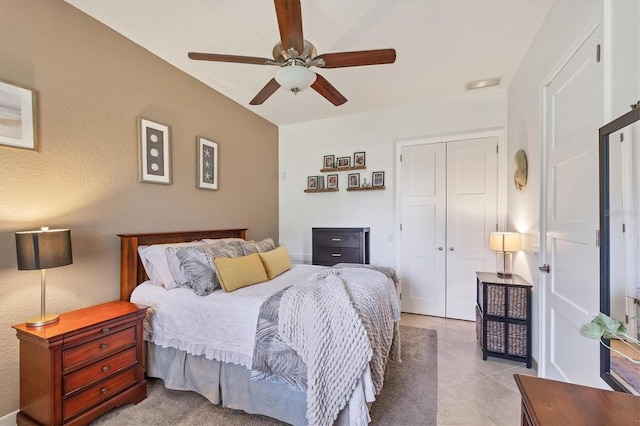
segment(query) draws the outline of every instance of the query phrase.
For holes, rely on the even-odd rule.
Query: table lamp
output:
[[[58,322],[58,314],[46,314],[45,303],[46,273],[46,269],[68,265],[72,263],[72,255],[70,233],[70,229],[64,229],[50,230],[44,226],[40,231],[33,231],[15,232],[18,270],[41,270],[41,313],[39,317],[35,317],[28,319],[26,325],[32,327],[36,327]]]
[[[512,252],[520,250],[520,234],[515,232],[492,232],[490,236],[489,248],[492,250],[497,251],[497,273],[500,278],[512,278]]]

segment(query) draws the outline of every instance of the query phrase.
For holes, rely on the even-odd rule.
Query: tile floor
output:
[[[438,425],[475,425],[482,426],[495,425],[516,426],[520,424],[520,396],[512,374],[519,373],[535,375],[535,369],[527,369],[525,363],[490,357],[486,361],[482,361],[482,352],[476,341],[474,322],[402,313],[401,325],[434,329],[438,331]]]

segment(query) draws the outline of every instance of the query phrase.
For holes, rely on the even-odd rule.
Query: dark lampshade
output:
[[[15,235],[17,255],[18,270],[38,270],[51,268],[68,265],[73,262],[72,257],[70,229],[60,229],[58,230],[49,230],[17,232]]]
[[[57,314],[46,314],[45,298],[46,278],[46,269],[68,265],[72,263],[72,256],[70,230],[68,229],[49,230],[46,226],[39,231],[16,232],[16,245],[18,270],[40,270],[41,274],[41,312],[40,316],[31,318],[27,320],[26,325],[30,327],[38,327],[58,322],[59,318]]]

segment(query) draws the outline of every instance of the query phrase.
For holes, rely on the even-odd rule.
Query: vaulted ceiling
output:
[[[161,58],[277,125],[283,125],[381,109],[416,105],[448,97],[469,96],[476,92],[464,90],[466,82],[495,77],[502,78],[499,86],[480,90],[499,90],[507,87],[553,2],[547,0],[301,0],[304,38],[314,44],[319,54],[347,51],[393,48],[398,52],[394,64],[331,69],[311,68],[324,77],[349,100],[337,108],[310,88],[295,95],[281,88],[261,105],[253,106],[248,104],[279,69],[272,66],[189,60],[187,52],[205,52],[271,58],[271,51],[280,38],[273,1],[264,0],[65,0]]]

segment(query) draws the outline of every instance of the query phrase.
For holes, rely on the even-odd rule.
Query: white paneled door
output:
[[[402,310],[406,312],[445,317],[446,299],[446,173],[446,143],[436,143],[403,147],[401,172],[402,188],[402,252],[401,256]]]
[[[401,177],[402,243],[401,256],[402,310],[406,312],[470,320],[474,319],[476,271],[493,271],[495,267],[495,253],[488,249],[489,233],[497,228],[497,137],[488,137],[439,143],[411,145],[402,147]]]
[[[593,386],[599,386],[599,354],[597,341],[582,337],[579,332],[580,327],[591,320],[599,311],[599,254],[597,246],[598,210],[598,129],[603,121],[603,65],[597,62],[597,47],[602,41],[602,29],[599,25],[563,66],[545,89],[546,205],[545,219],[546,227],[546,242],[545,265],[549,272],[543,272],[543,315],[542,358],[540,364],[541,376]]]
[[[496,253],[488,248],[490,232],[497,231],[497,139],[492,137],[451,142],[447,144],[447,285],[446,317],[470,320],[475,320],[476,290],[476,271],[490,272],[495,270],[496,260]]]

